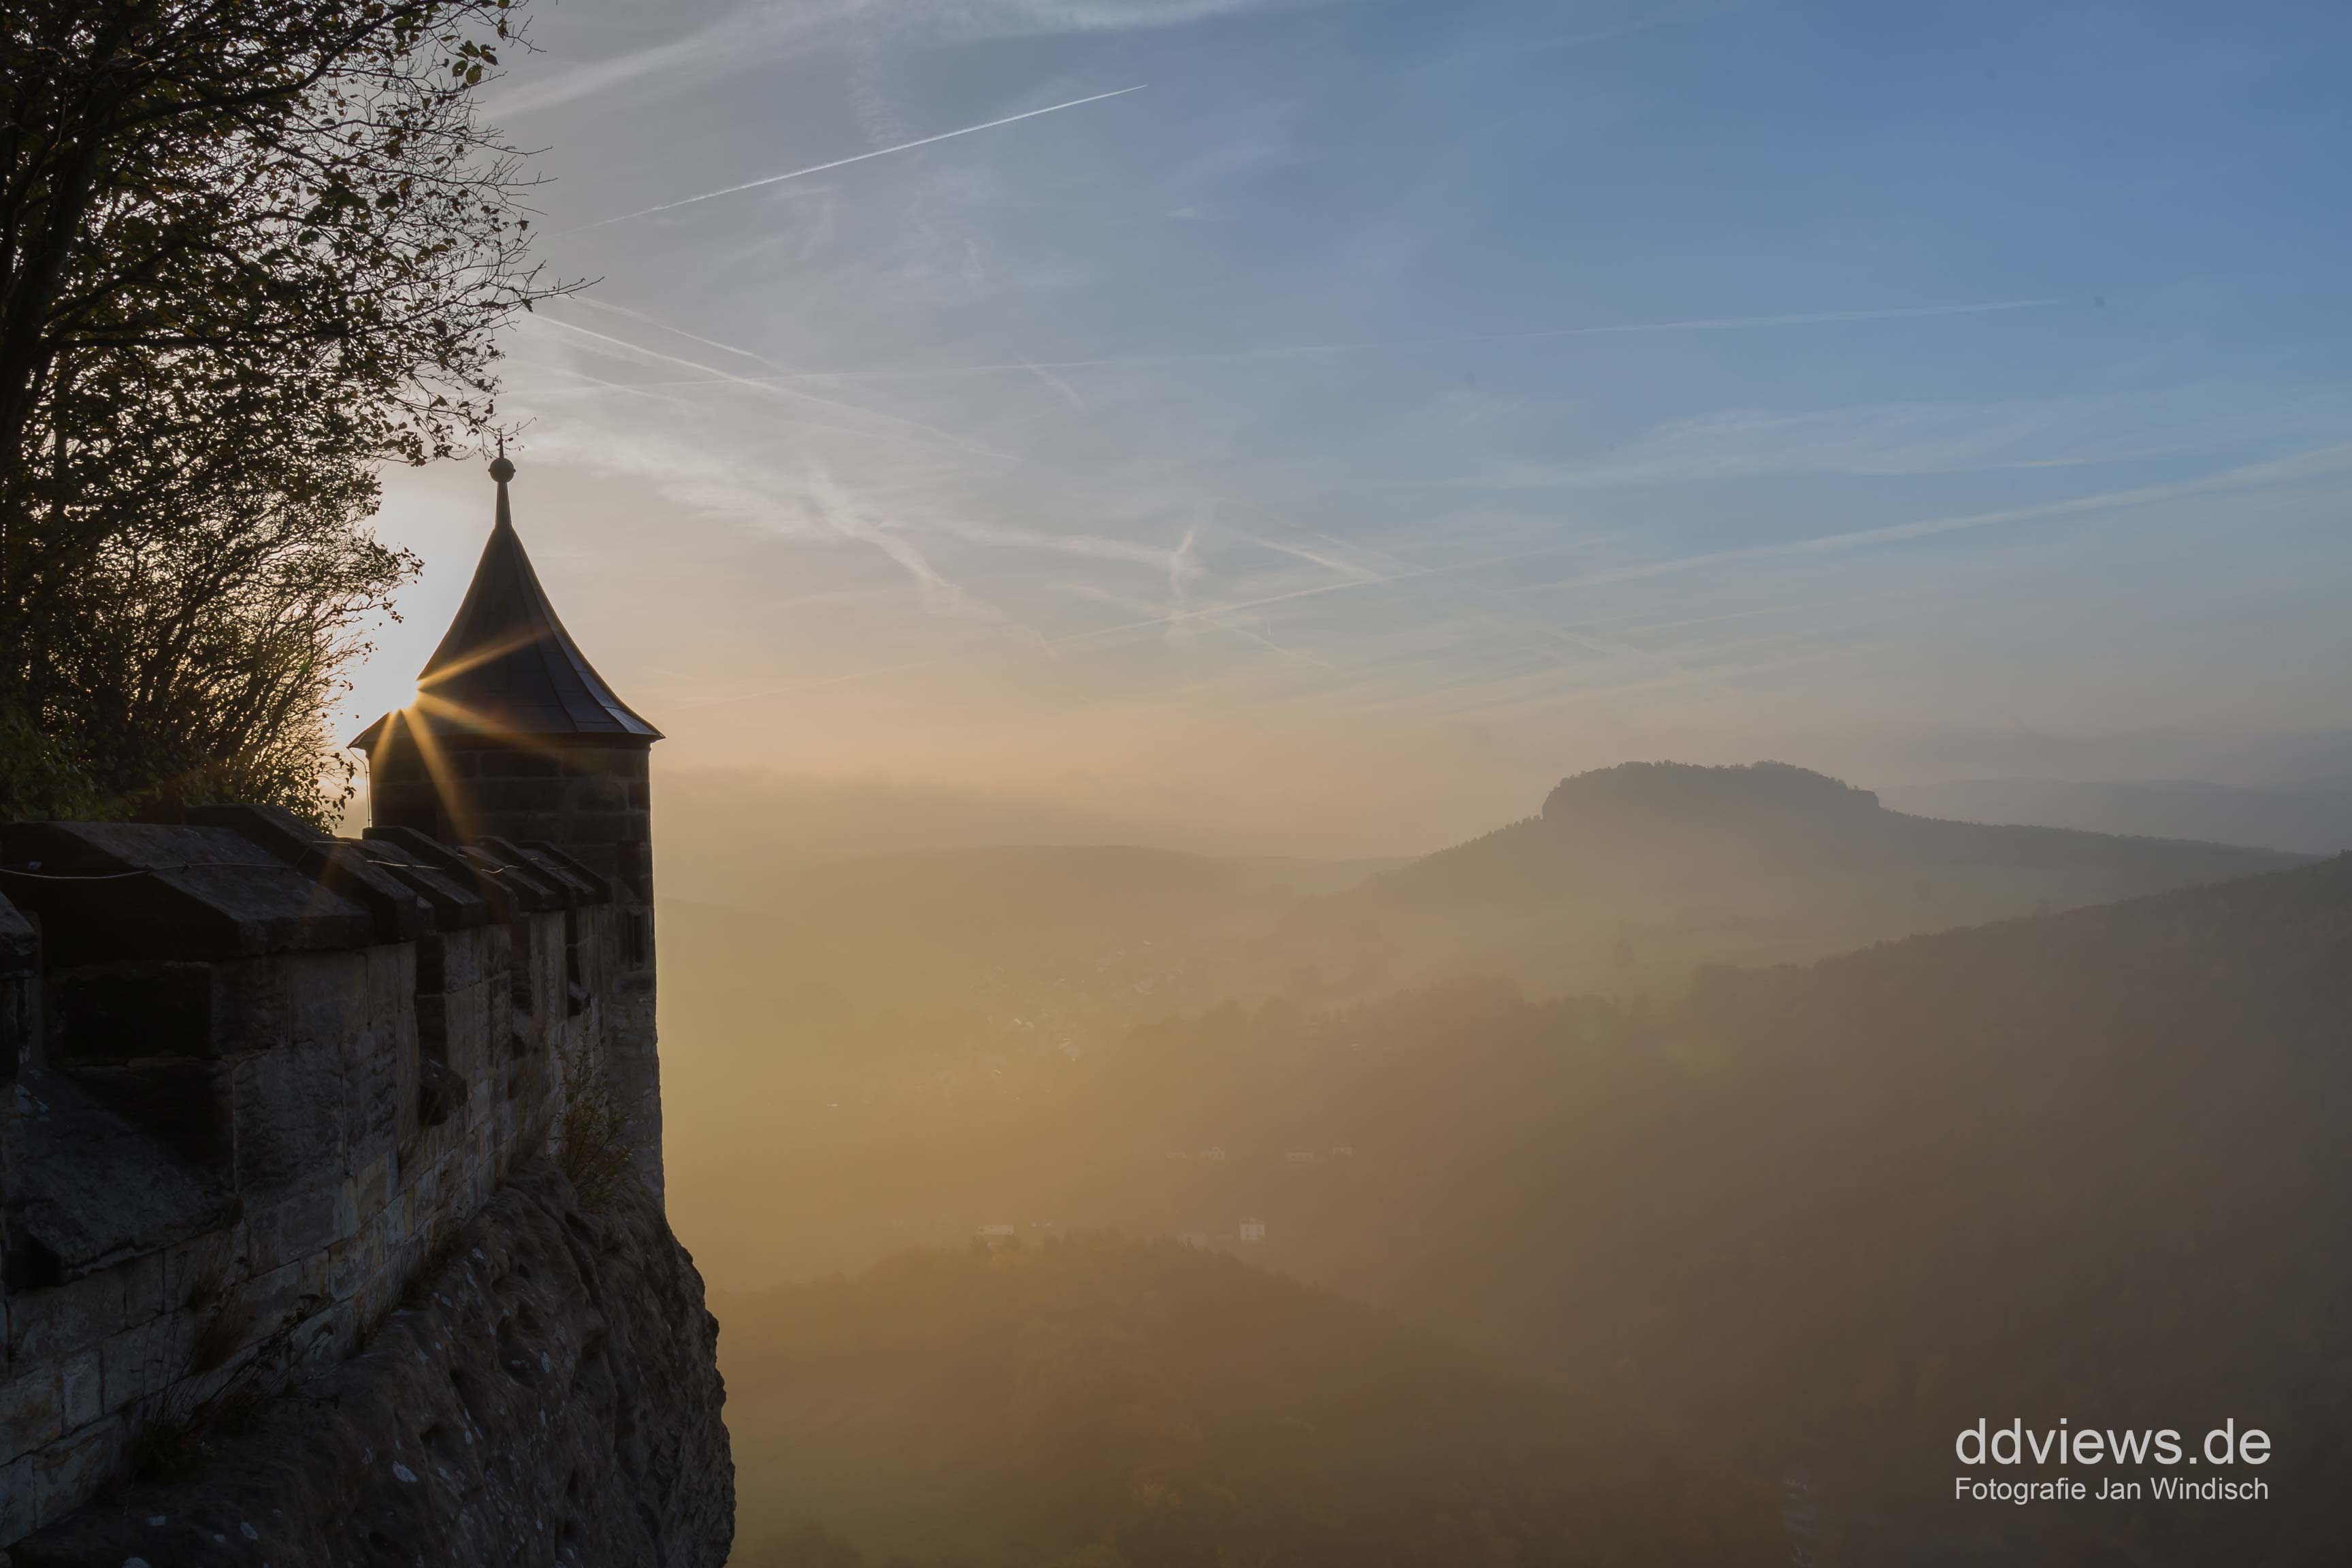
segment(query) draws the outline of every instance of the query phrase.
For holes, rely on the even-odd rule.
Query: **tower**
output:
[[[623,886],[649,912],[652,900],[648,751],[661,734],[625,705],[596,672],[557,616],[512,525],[509,489],[515,466],[501,454],[488,468],[498,488],[494,527],[457,616],[420,675],[415,703],[380,719],[352,742],[368,755],[373,825],[415,828],[445,841],[465,845],[488,837],[551,841]]]
[[[610,881],[620,937],[608,1026],[642,1137],[658,1149],[649,751],[661,733],[625,704],[588,661],[557,616],[513,527],[509,488],[516,468],[501,451],[488,469],[498,487],[494,526],[457,616],[419,677],[415,701],[378,720],[351,742],[367,756],[373,828],[413,828],[447,845],[550,843]]]

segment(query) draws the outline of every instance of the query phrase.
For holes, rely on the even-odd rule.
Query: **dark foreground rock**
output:
[[[314,1383],[249,1412],[234,1433],[212,1431],[184,1480],[137,1486],[85,1508],[12,1548],[13,1568],[206,1568],[210,1564],[462,1568],[558,1563],[575,1568],[720,1568],[732,1546],[733,1472],[715,1355],[717,1323],[706,1310],[701,1279],[653,1202],[632,1192],[589,1214],[562,1174],[543,1165],[520,1172],[462,1233],[452,1253],[381,1327],[364,1352]]]

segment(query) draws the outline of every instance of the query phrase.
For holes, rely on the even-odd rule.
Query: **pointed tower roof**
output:
[[[419,702],[411,717],[444,732],[550,737],[603,737],[650,744],[661,733],[627,707],[595,670],[561,623],[512,525],[508,489],[515,468],[501,451],[488,468],[497,484],[496,521],[465,598],[442,641],[418,678]],[[387,714],[352,742],[360,750],[371,750],[392,716]]]

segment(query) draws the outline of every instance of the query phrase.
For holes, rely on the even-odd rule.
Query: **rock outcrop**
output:
[[[245,1412],[227,1411],[176,1438],[188,1452],[151,1454],[149,1468],[186,1468],[185,1479],[135,1483],[16,1544],[12,1568],[200,1568],[281,1564],[416,1565],[566,1564],[568,1568],[720,1568],[732,1545],[733,1470],[719,1411],[723,1396],[700,1278],[648,1195],[625,1185],[600,1214],[587,1211],[562,1173],[542,1163],[513,1175],[383,1323],[362,1352],[311,1384]]]

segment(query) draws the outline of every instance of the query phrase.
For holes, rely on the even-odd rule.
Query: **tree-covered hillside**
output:
[[[865,1273],[723,1304],[730,1419],[743,1489],[741,1568],[816,1568],[861,1561],[1102,1568],[1281,1563],[1303,1568],[1539,1563],[1739,1565],[1784,1563],[1789,1548],[1776,1494],[1688,1459],[1639,1420],[1508,1373],[1375,1312],[1175,1242],[1080,1237],[1034,1246],[903,1257]]]
[[[803,1267],[1012,1223],[1026,1237],[1094,1226],[1184,1235],[1396,1311],[1600,1401],[1626,1404],[1755,1481],[1804,1472],[1828,1523],[1823,1563],[1877,1563],[1964,1533],[1955,1562],[2078,1561],[2095,1547],[2165,1563],[2333,1562],[2352,1549],[2327,1488],[2352,1465],[2352,1150],[2340,1132],[2352,1095],[2352,858],[2222,885],[1885,944],[1803,968],[1708,971],[1679,1006],[1528,999],[1504,982],[1465,981],[1330,1015],[1275,1004],[1223,1006],[1144,1028],[1091,1056],[1006,1056],[985,1073],[835,1070],[757,1110],[785,1169],[767,1202],[783,1264]],[[2273,1499],[2257,1512],[1951,1510],[1954,1436],[1979,1418],[2179,1428],[2191,1441],[2227,1419],[2271,1435]]]

